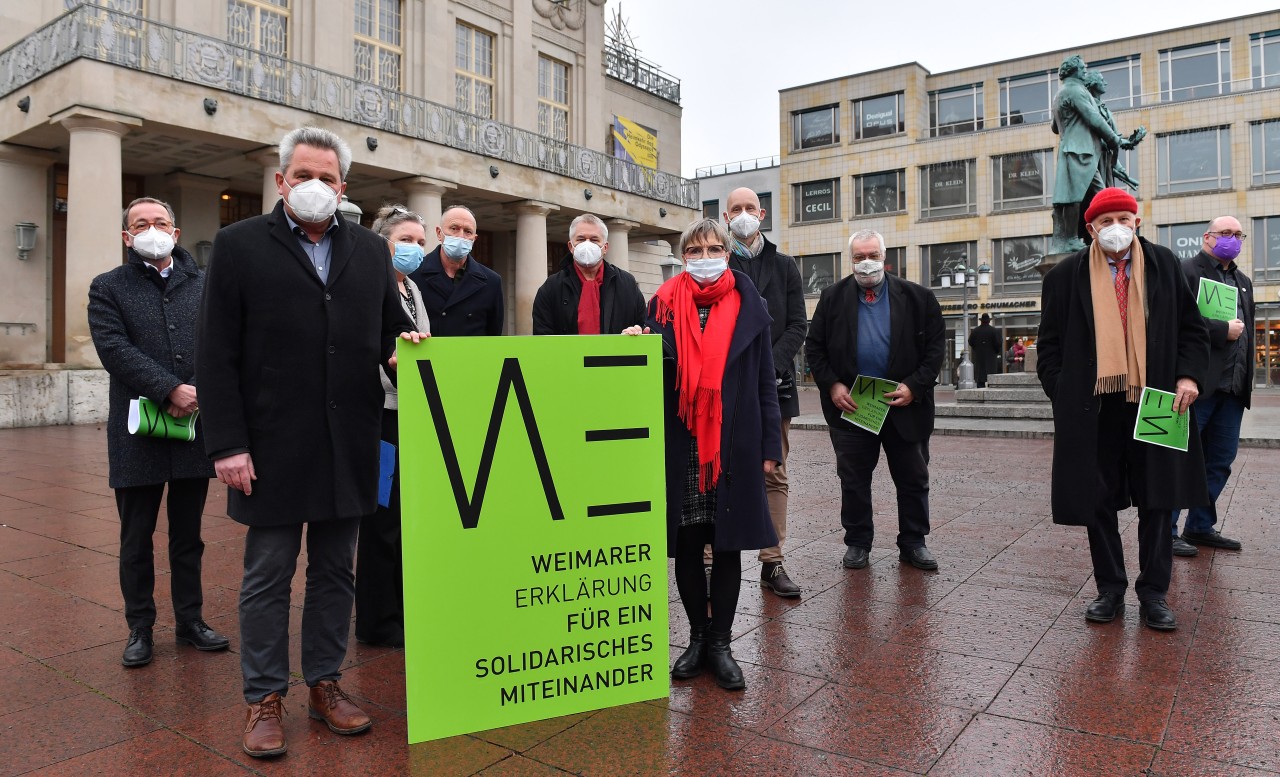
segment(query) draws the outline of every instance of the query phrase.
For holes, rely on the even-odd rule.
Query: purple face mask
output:
[[[1231,260],[1238,256],[1241,250],[1242,244],[1240,238],[1232,236],[1230,237],[1218,237],[1212,250],[1213,254],[1220,259],[1225,260]]]

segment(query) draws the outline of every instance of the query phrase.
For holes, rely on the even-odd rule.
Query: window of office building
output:
[[[1252,181],[1253,186],[1280,184],[1280,119],[1251,123]]]
[[[702,206],[703,217],[707,219],[719,220],[721,215],[719,207],[719,199],[703,201]]]
[[[863,99],[855,101],[855,138],[860,140],[893,135],[904,132],[904,94],[899,93]]]
[[[921,246],[922,269],[928,273],[926,278],[922,279],[922,284],[934,288],[941,288],[940,277],[943,273],[951,274],[958,266],[974,264],[969,261],[971,257],[976,257],[976,241],[967,241],[927,245]]]
[[[569,141],[569,70],[568,65],[540,54],[538,64],[538,131],[541,135],[563,141]]]
[[[1230,43],[1228,39],[1215,42],[1160,51],[1160,69],[1161,97],[1163,101],[1178,101],[1219,95],[1230,92]]]
[[[907,278],[905,262],[905,247],[886,247],[885,252],[885,273],[902,278]]]
[[[1255,278],[1260,281],[1272,282],[1280,280],[1280,216],[1253,218],[1251,232],[1247,241],[1253,244],[1253,259]]]
[[[1041,275],[1037,269],[1043,261],[1048,249],[1049,236],[1027,236],[999,239],[993,241],[993,265],[994,281],[1000,287],[1011,286],[1011,291],[1019,291],[1031,285],[1038,286],[1041,281]]]
[[[1136,149],[1119,149],[1116,167],[1117,175],[1113,185],[1120,188],[1126,189],[1136,194],[1138,190],[1137,185],[1132,185],[1119,177],[1121,170],[1130,179],[1135,182],[1139,182],[1139,166],[1140,152]]]
[[[354,6],[355,22],[355,38],[354,45],[355,77],[358,82],[374,84],[396,91],[400,91],[402,50],[401,45],[401,0],[355,0]]]
[[[1112,110],[1118,110],[1137,107],[1141,104],[1140,54],[1131,56],[1105,60],[1088,64],[1088,69],[1102,75],[1106,82],[1107,88],[1103,96],[1103,103]]]
[[[1230,135],[1228,127],[1213,128],[1160,135],[1157,139],[1158,176],[1157,185],[1157,195],[1209,190],[1226,189],[1231,188]]]
[[[983,128],[983,88],[980,83],[953,89],[929,92],[930,110],[930,128],[931,136],[943,136],[977,131]]]
[[[494,64],[494,35],[459,22],[456,27],[455,78],[455,106],[458,110],[485,118],[494,118],[494,95],[495,91]]]
[[[793,220],[798,223],[834,220],[839,217],[839,202],[838,179],[825,180],[802,183],[793,186],[793,198],[795,205]]]
[[[757,194],[761,210],[765,212],[761,221],[760,230],[764,232],[773,230],[773,217],[772,194],[769,192],[761,192]]]
[[[1179,260],[1191,258],[1197,255],[1202,248],[1204,232],[1208,229],[1209,221],[1177,224],[1157,227],[1157,243],[1173,251]]]
[[[921,217],[926,218],[976,214],[977,207],[975,163],[973,159],[931,165],[920,168]]]
[[[855,201],[854,215],[870,215],[906,211],[905,173],[904,169],[856,176],[853,180]]]
[[[999,80],[1000,112],[1000,126],[1047,122],[1051,120],[1053,99],[1058,89],[1059,80],[1055,71],[1013,78],[1003,78]]]
[[[817,296],[827,287],[839,279],[840,263],[840,254],[831,253],[800,256],[796,257],[802,281],[805,296]]]
[[[1250,35],[1251,61],[1251,71],[1254,89],[1266,88],[1280,86],[1280,29]]]
[[[1050,205],[1053,191],[1054,157],[1052,150],[1039,150],[993,157],[993,197],[994,209],[998,211]]]
[[[839,142],[838,115],[838,107],[834,105],[793,113],[792,116],[793,150],[802,150],[832,145]]]

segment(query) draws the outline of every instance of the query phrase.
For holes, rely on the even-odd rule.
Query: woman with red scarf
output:
[[[690,624],[690,645],[673,665],[673,678],[695,678],[708,664],[719,686],[732,690],[745,688],[743,673],[730,652],[731,631],[741,580],[741,551],[772,547],[777,541],[766,502],[764,476],[781,458],[780,418],[771,348],[770,315],[748,275],[727,269],[730,238],[720,222],[702,218],[684,231],[679,243],[686,270],[662,285],[648,305],[647,329],[663,336],[665,376],[668,386],[666,436],[668,555],[674,558],[677,587]],[[707,543],[714,551],[710,583],[710,618],[702,552]],[[631,327],[625,333],[640,334],[640,327]]]

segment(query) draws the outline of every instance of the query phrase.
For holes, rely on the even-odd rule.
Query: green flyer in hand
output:
[[[1179,413],[1174,410],[1175,394],[1145,386],[1140,399],[1133,437],[1135,440],[1183,451],[1188,451],[1190,411]]]
[[[1201,277],[1196,302],[1203,317],[1214,320],[1231,321],[1237,317],[1237,306],[1238,290],[1233,286]]]
[[[890,407],[883,394],[896,390],[900,386],[897,382],[875,377],[858,375],[850,389],[851,398],[857,407],[856,411],[843,413],[841,417],[848,422],[875,434],[880,433]]]
[[[190,442],[195,439],[198,410],[183,418],[174,418],[146,397],[139,397],[130,401],[127,429],[130,434]]]

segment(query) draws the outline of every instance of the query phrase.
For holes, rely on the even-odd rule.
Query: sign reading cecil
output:
[[[398,367],[408,726],[410,743],[667,696],[668,623],[661,341],[657,336],[433,338],[417,345],[400,342]]]

